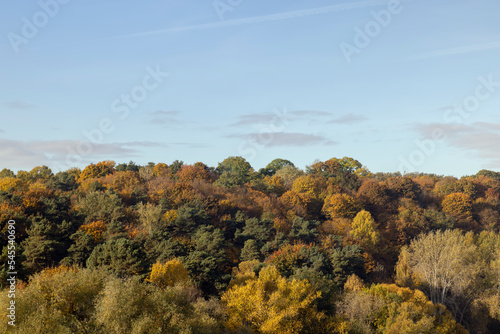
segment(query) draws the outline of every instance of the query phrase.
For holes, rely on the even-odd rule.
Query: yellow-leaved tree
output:
[[[393,284],[377,284],[367,288],[348,291],[337,304],[338,315],[336,327],[338,333],[385,333],[389,334],[412,333],[466,334],[469,332],[456,322],[451,313],[444,305],[432,303],[422,291],[399,287]]]
[[[147,281],[151,282],[161,288],[164,288],[168,286],[173,286],[177,284],[184,284],[189,281],[189,277],[188,273],[180,259],[172,259],[163,264],[159,262],[153,264],[152,269]]]
[[[374,247],[379,243],[381,237],[379,232],[376,227],[375,222],[371,214],[367,210],[362,210],[357,214],[353,220],[351,227],[350,236],[354,239],[360,242],[361,245],[368,249],[372,249]]]
[[[317,310],[314,302],[320,295],[307,280],[288,280],[280,276],[277,270],[273,265],[261,269],[258,277],[247,277],[242,285],[234,285],[224,293],[221,300],[226,305],[228,317],[226,326],[235,331],[242,329],[252,330],[258,333],[271,333],[276,334],[287,333],[317,332],[325,316]]]
[[[326,215],[331,219],[340,218],[347,218],[351,219],[355,217],[359,210],[359,206],[353,197],[347,194],[334,194],[325,198],[325,199],[322,211]]]

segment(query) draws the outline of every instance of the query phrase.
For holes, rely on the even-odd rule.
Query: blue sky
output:
[[[103,160],[170,163],[176,159],[189,163],[200,161],[214,167],[227,156],[244,156],[257,170],[275,158],[287,158],[302,168],[318,159],[349,156],[358,160],[374,172],[416,171],[457,176],[473,174],[483,168],[500,170],[500,64],[500,3],[494,0],[404,1],[282,1],[244,0],[148,1],[46,0],[26,2],[2,0],[0,18],[0,113],[0,168],[29,169],[44,164],[56,171]]]

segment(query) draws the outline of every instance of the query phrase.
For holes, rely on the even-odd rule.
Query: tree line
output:
[[[488,170],[460,178],[427,174],[372,173],[357,160],[347,157],[314,162],[303,171],[286,159],[276,159],[257,171],[243,157],[229,157],[213,168],[200,162],[190,165],[178,161],[143,165],[105,161],[54,173],[46,166],[38,166],[29,171],[0,170],[1,263],[0,284],[6,289],[8,253],[8,220],[16,220],[16,265],[19,279],[16,297],[16,332],[45,333],[361,333],[500,333],[500,173]],[[6,308],[1,306],[0,317],[7,324]],[[7,293],[0,295],[0,305],[8,304]],[[8,329],[0,325],[0,333]]]

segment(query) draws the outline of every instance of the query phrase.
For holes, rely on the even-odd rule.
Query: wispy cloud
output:
[[[278,119],[290,121],[294,117],[290,113],[286,113],[280,114],[274,113],[268,112],[270,113],[260,113],[246,114],[238,116],[238,120],[230,125],[235,126],[259,125],[266,125]]]
[[[28,169],[40,165],[72,167],[67,164],[67,157],[76,153],[81,142],[74,140],[33,140],[29,141],[2,139],[0,137],[0,156],[1,168],[8,168],[12,169],[21,168]],[[94,160],[134,157],[140,156],[141,150],[132,147],[141,147],[164,146],[162,143],[148,142],[143,142],[132,142],[101,144],[92,144],[92,149],[88,155],[82,156],[82,164],[86,164]]]
[[[371,0],[365,1],[347,3],[321,7],[291,11],[280,13],[237,19],[220,21],[211,23],[183,26],[150,31],[113,37],[116,38],[124,38],[146,36],[151,35],[172,33],[213,28],[224,27],[248,24],[297,18],[308,16],[338,12],[360,8],[384,5],[387,6],[387,0]]]
[[[176,142],[171,144],[174,145],[183,146],[188,148],[191,149],[205,148],[214,147],[206,144],[194,143]]]
[[[491,50],[500,48],[500,42],[491,42],[493,43],[477,44],[464,46],[453,48],[437,50],[419,54],[410,57],[406,60],[414,60],[432,58],[454,55],[469,53],[483,51]]]
[[[149,141],[135,141],[133,142],[117,143],[113,143],[113,145],[117,145],[123,147],[164,147],[168,145],[161,143]]]
[[[444,124],[439,123],[421,124],[415,127],[422,137],[428,139],[432,138],[433,134],[437,130],[441,131],[444,135],[444,143],[455,148],[472,153],[477,157],[487,161],[484,167],[491,168],[500,168],[500,156],[498,153],[498,148],[500,145],[500,123],[495,123],[478,122],[470,124],[452,124],[448,123]]]
[[[344,115],[334,119],[328,122],[328,124],[353,124],[361,122],[367,120],[367,117],[363,115],[359,114],[354,114],[350,114]]]
[[[21,101],[8,101],[10,102],[3,103],[3,106],[10,109],[14,109],[18,110],[23,109],[31,109],[37,107],[33,104]]]
[[[149,118],[148,123],[158,125],[165,125],[170,126],[184,124],[189,122],[184,120],[183,120],[178,117],[181,114],[180,111],[172,110],[174,111],[167,111],[157,110],[159,111],[150,112],[148,116],[149,116]]]
[[[338,143],[320,135],[316,135],[300,133],[274,132],[276,133],[271,132],[267,133],[259,133],[237,134],[228,135],[229,138],[239,138],[254,142],[259,145],[267,147],[298,147],[312,145],[334,145]]]
[[[273,122],[277,122],[304,121],[302,120],[310,121],[316,119],[316,118],[332,116],[333,115],[331,112],[311,110],[303,110],[289,111],[285,110],[282,111],[259,113],[246,114],[238,116],[238,120],[230,125],[235,126],[252,126],[267,125],[275,123]]]
[[[310,110],[298,110],[296,111],[291,111],[289,114],[293,116],[300,117],[320,117],[329,116],[333,115],[333,113],[324,111]]]

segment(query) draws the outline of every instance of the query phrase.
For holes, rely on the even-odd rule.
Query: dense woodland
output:
[[[242,157],[228,157],[215,168],[199,163],[188,165],[178,161],[139,166],[132,162],[121,164],[108,161],[55,173],[45,166],[15,173],[7,169],[0,171],[1,285],[7,287],[7,221],[16,220],[16,264],[19,282],[16,295],[16,332],[25,333],[500,333],[500,173],[484,169],[475,175],[459,178],[426,174],[372,173],[352,157],[315,162],[303,171],[287,160],[277,159],[256,172]],[[0,295],[0,332],[7,332],[7,292]]]

